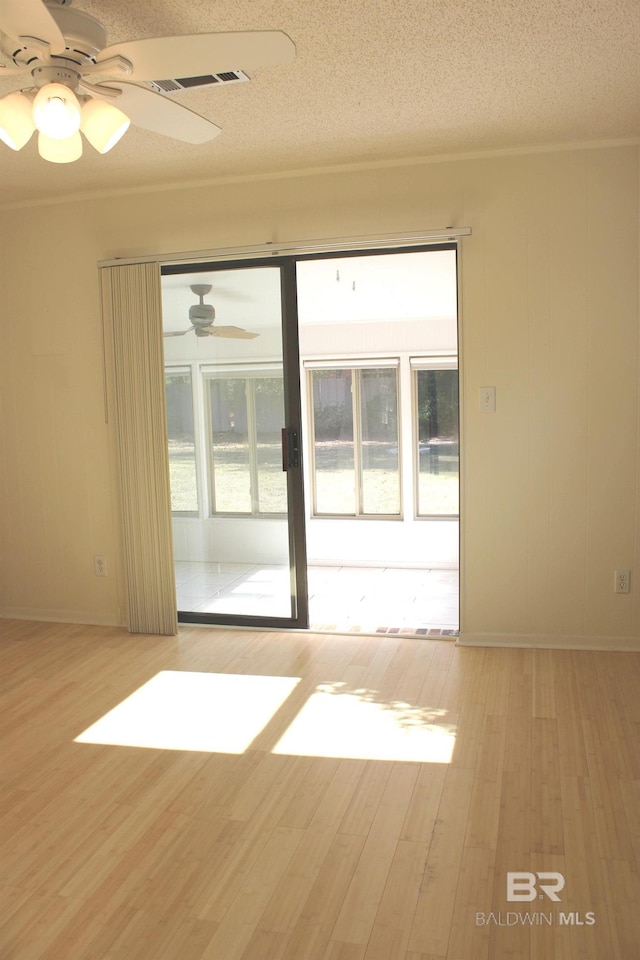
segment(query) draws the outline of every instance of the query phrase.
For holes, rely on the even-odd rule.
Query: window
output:
[[[427,368],[414,369],[414,414],[416,445],[416,495],[418,516],[457,516],[459,512],[459,421],[458,398],[458,372],[454,360],[435,362]],[[420,361],[421,366],[426,362]]]
[[[171,498],[172,512],[181,514],[198,515],[198,498],[193,401],[191,373],[188,368],[182,369],[172,368],[165,371],[165,380]]]
[[[283,376],[269,376],[243,371],[241,373],[206,375],[208,426],[208,444],[211,508],[211,515],[237,515],[260,516],[285,514],[287,509],[286,474],[282,472],[281,430],[284,423]]]
[[[314,514],[318,516],[376,516],[401,517],[398,417],[398,389],[397,364],[380,365],[372,366],[324,366],[309,370],[313,445],[313,492]]]

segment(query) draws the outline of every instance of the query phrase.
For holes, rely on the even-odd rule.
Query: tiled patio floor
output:
[[[458,629],[458,572],[453,570],[381,567],[345,567],[310,565],[308,569],[310,628],[318,631],[380,633],[395,633],[436,636],[456,636]],[[268,565],[192,562],[178,561],[176,567],[178,609],[183,611],[227,613],[246,615],[289,616],[289,568]]]

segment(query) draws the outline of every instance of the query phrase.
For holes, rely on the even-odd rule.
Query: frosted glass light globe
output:
[[[72,90],[62,84],[56,83],[50,83],[42,87],[36,95],[33,106],[33,115],[35,126],[40,132],[53,139],[65,139],[71,136],[79,130],[81,118],[80,104]]]

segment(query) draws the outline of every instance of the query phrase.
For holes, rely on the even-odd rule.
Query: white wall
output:
[[[625,597],[613,594],[613,571],[621,567],[637,570],[640,526],[638,519],[638,149],[630,146],[382,167],[135,195],[115,196],[3,211],[0,235],[0,543],[0,613],[112,623],[123,621],[118,500],[112,428],[103,418],[102,348],[96,263],[103,258],[295,239],[402,232],[455,224],[473,227],[462,249],[463,525],[462,629],[467,642],[525,642],[640,647],[640,588]],[[485,384],[496,384],[498,405],[494,415],[480,414],[477,391]],[[102,580],[93,576],[93,554],[108,556],[110,576]]]

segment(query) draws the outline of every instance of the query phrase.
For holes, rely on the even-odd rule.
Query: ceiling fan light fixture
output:
[[[69,138],[79,130],[81,119],[81,110],[79,101],[72,90],[63,84],[59,83],[48,83],[41,87],[35,97],[33,104],[33,118],[36,128],[48,138],[62,140]]]
[[[120,140],[127,130],[130,124],[130,120],[123,112],[113,105],[97,99],[87,99],[82,108],[80,129],[92,146],[101,154],[105,154]]]
[[[96,17],[72,6],[73,0],[0,0],[0,57],[5,54],[7,76],[22,72],[31,74],[31,86],[0,101],[0,139],[12,149],[20,151],[36,128],[41,135],[40,154],[54,162],[68,162],[81,156],[81,141],[75,135],[82,131],[98,153],[104,154],[120,140],[131,121],[144,129],[187,144],[206,144],[222,131],[216,124],[165,95],[173,90],[227,83],[241,78],[238,64],[251,68],[290,62],[295,56],[295,46],[289,37],[277,30],[244,31],[140,38],[108,46],[106,28]],[[84,112],[87,95],[99,101]],[[58,140],[64,145],[56,150],[49,140]],[[117,96],[117,108],[110,102]]]
[[[18,151],[28,142],[35,128],[32,112],[32,100],[20,91],[9,94],[0,100],[0,139],[13,150]]]
[[[64,140],[50,137],[40,132],[38,138],[38,150],[41,157],[46,160],[56,163],[67,163],[72,162],[78,159],[82,156],[82,139],[79,132],[76,132]]]

